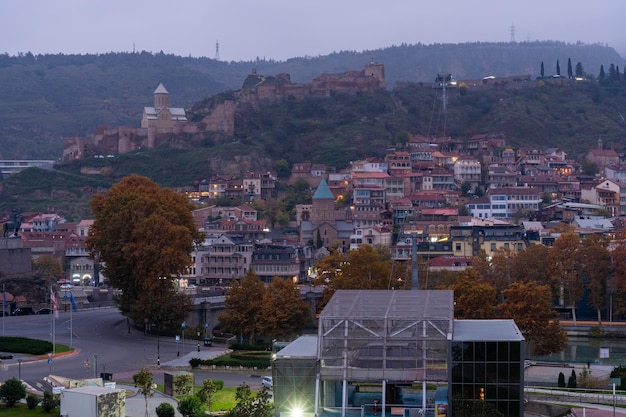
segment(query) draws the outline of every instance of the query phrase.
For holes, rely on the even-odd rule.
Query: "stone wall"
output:
[[[23,248],[23,246],[21,238],[4,238],[0,237],[0,277],[3,279],[16,278],[28,276],[32,276],[32,258],[30,248]]]

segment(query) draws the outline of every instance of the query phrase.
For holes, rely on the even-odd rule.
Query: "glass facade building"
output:
[[[272,363],[275,408],[277,416],[380,416],[401,415],[407,417],[427,415],[440,417],[453,415],[456,407],[495,407],[506,416],[522,416],[524,340],[513,320],[453,320],[453,291],[339,290],[333,296],[320,315],[317,336],[302,336],[278,352]]]
[[[522,335],[513,320],[454,320],[454,333],[450,348],[449,371],[450,379],[449,383],[452,408],[476,409],[486,405],[494,407],[505,416],[516,417],[523,416],[523,400],[525,343]]]

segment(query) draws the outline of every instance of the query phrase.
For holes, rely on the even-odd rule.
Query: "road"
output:
[[[129,328],[125,319],[115,307],[74,312],[61,312],[55,320],[53,315],[8,316],[0,318],[2,334],[8,336],[19,336],[51,341],[53,332],[56,343],[74,346],[75,351],[68,355],[56,355],[49,359],[45,357],[35,358],[24,355],[16,355],[13,360],[4,361],[0,367],[0,380],[19,377],[32,386],[42,389],[49,389],[43,379],[51,374],[65,377],[78,379],[89,378],[104,372],[113,374],[116,381],[132,381],[132,375],[145,366],[153,367],[155,382],[162,383],[164,370],[169,361],[180,360],[185,354],[197,351],[197,341],[177,344],[174,338],[149,334],[145,335],[141,329]],[[256,375],[240,373],[223,373],[204,371],[196,371],[196,384],[201,384],[202,380],[207,378],[224,380],[225,386],[238,386],[244,381],[252,387],[260,386],[260,378]],[[224,351],[224,347],[202,347],[203,351]],[[157,353],[160,357],[161,367],[157,367]]]

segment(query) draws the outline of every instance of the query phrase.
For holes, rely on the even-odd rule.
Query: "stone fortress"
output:
[[[225,138],[233,137],[235,130],[235,114],[242,109],[250,108],[257,112],[263,105],[278,103],[289,100],[302,100],[308,97],[329,97],[333,94],[355,94],[361,92],[370,92],[385,89],[384,65],[372,62],[360,71],[352,71],[335,74],[323,74],[315,78],[309,83],[292,83],[289,74],[279,74],[275,76],[261,76],[254,69],[244,83],[244,87],[221,100],[209,100],[209,104],[198,112],[203,115],[201,121],[189,121],[185,109],[169,106],[169,93],[161,83],[154,92],[154,106],[144,108],[141,124],[139,128],[126,126],[104,129],[87,137],[67,137],[63,139],[63,160],[69,160],[90,157],[100,157],[131,152],[140,149],[148,149],[165,146],[183,148],[189,147],[197,140],[201,140],[207,134],[219,134]]]

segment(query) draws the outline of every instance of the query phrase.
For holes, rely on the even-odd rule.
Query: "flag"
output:
[[[50,299],[52,306],[53,312],[56,318],[58,318],[58,310],[57,301],[54,293],[51,287],[50,292]]]
[[[77,310],[77,304],[75,300],[71,291],[70,292],[70,301],[72,308],[72,309],[75,313]]]

